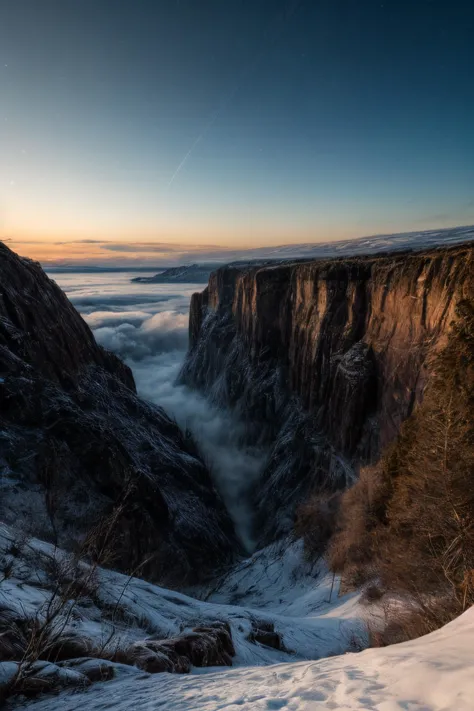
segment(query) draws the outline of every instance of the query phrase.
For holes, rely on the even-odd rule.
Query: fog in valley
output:
[[[252,512],[248,502],[248,494],[259,473],[264,461],[264,452],[240,446],[242,428],[230,413],[221,411],[199,394],[176,382],[187,350],[190,295],[203,289],[203,284],[181,284],[165,285],[132,283],[131,279],[135,274],[126,272],[86,274],[78,272],[51,275],[91,327],[98,342],[121,357],[132,369],[139,394],[144,398],[163,407],[184,428],[189,428],[197,441],[201,452],[210,468],[215,482],[234,521],[237,534],[248,552],[253,551],[252,526]]]

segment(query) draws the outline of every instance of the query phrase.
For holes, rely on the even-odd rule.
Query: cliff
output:
[[[184,381],[205,391],[215,402],[232,407],[248,424],[248,440],[269,447],[268,460],[255,495],[256,521],[263,541],[270,540],[290,527],[295,505],[315,489],[331,491],[344,487],[355,478],[360,464],[375,461],[396,436],[402,423],[421,399],[433,357],[446,341],[456,304],[462,297],[466,281],[474,266],[474,246],[466,245],[415,253],[254,266],[230,266],[212,273],[207,290],[192,297],[190,313],[190,350],[182,375]]]
[[[67,548],[76,547],[101,519],[116,520],[112,533],[114,564],[122,570],[138,569],[141,574],[168,581],[198,578],[231,559],[236,544],[231,521],[192,440],[160,408],[138,399],[130,368],[95,342],[92,332],[56,284],[47,278],[39,265],[16,255],[0,242],[0,461],[1,481],[0,518],[7,523]]]

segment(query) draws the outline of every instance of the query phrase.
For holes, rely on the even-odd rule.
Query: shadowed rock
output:
[[[232,523],[193,442],[161,408],[138,399],[130,368],[97,344],[89,328],[56,284],[45,275],[39,264],[21,258],[0,243],[0,469],[2,480],[0,519],[65,548],[76,547],[98,521],[118,510],[119,514],[112,531],[107,533],[112,548],[109,562],[119,569],[169,582],[202,578],[231,559],[236,546]]]
[[[168,672],[179,673],[188,673],[191,667],[232,666],[232,658],[235,654],[229,625],[225,623],[216,623],[194,628],[190,633],[164,640],[156,640],[152,638],[133,644],[127,651],[125,655],[127,662],[133,664],[150,673]]]
[[[282,650],[285,649],[280,636],[274,629],[274,623],[259,621],[254,626],[248,638],[251,642],[256,643],[278,650]]]

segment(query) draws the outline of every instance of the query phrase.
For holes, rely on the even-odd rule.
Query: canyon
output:
[[[473,271],[473,245],[467,244],[366,257],[231,264],[212,273],[207,287],[190,298],[189,349],[178,379],[221,410],[232,412],[240,444],[264,453],[259,476],[248,489],[246,506],[252,513],[257,548],[266,545],[292,532],[297,508],[314,494],[328,495],[344,490],[356,480],[361,466],[375,462],[396,438],[401,426],[420,402],[436,356],[446,342],[457,305],[462,299]],[[3,492],[0,513],[5,522],[25,521],[33,534],[67,547],[78,541],[97,519],[123,507],[116,544],[117,568],[143,565],[143,572],[157,580],[167,570],[168,582],[204,578],[235,560],[242,552],[229,514],[191,432],[181,430],[163,409],[137,397],[132,371],[118,357],[96,343],[93,334],[57,285],[34,263],[1,246],[0,339]]]
[[[470,244],[369,256],[231,264],[212,273],[207,288],[190,299],[189,345],[177,382],[168,385],[168,402],[182,408],[185,398],[200,398],[190,428],[183,417],[178,425],[172,412],[139,396],[131,367],[95,340],[87,318],[105,343],[120,343],[142,383],[160,361],[152,354],[157,343],[167,344],[165,376],[182,340],[177,330],[157,338],[150,326],[174,321],[165,298],[181,300],[175,295],[140,293],[127,312],[123,312],[124,295],[100,298],[99,310],[81,317],[56,283],[48,278],[39,265],[0,245],[0,464],[1,468],[0,583],[0,699],[62,690],[68,708],[109,703],[105,697],[123,688],[128,704],[136,690],[154,689],[149,676],[160,672],[195,673],[196,668],[241,666],[244,684],[250,668],[285,662],[290,680],[304,662],[304,674],[315,672],[306,660],[359,652],[369,645],[368,624],[386,628],[382,613],[393,591],[381,590],[382,604],[369,598],[374,562],[369,560],[367,578],[347,592],[345,562],[358,560],[352,548],[338,569],[323,554],[329,539],[324,537],[313,558],[295,526],[301,505],[346,493],[345,521],[362,523],[356,540],[377,548],[380,532],[370,541],[360,505],[356,516],[349,496],[356,496],[369,465],[385,462],[385,481],[396,468],[386,454],[392,452],[402,468],[417,458],[417,445],[444,390],[431,387],[446,378],[441,365],[464,379],[461,414],[471,410],[472,372],[474,245]],[[225,428],[235,429],[228,441],[236,468],[252,451],[260,454],[242,469],[244,504],[252,519],[254,552],[246,548],[232,508],[221,490],[226,458],[217,475],[212,446],[205,448],[192,429],[212,406],[210,431],[219,440]],[[175,708],[182,686],[170,680],[163,707]],[[391,529],[385,525],[388,496],[384,490],[378,523],[390,543]],[[453,443],[461,443],[468,472],[470,431],[465,428]],[[463,613],[470,619],[462,576],[456,583],[465,600],[445,621]],[[148,298],[153,304],[143,327],[133,326]],[[189,687],[220,686],[219,673]],[[323,660],[331,684],[341,689],[330,662]],[[85,696],[67,695],[68,687],[85,691],[94,681],[94,689]],[[417,541],[411,529],[407,534],[416,565]],[[437,637],[449,649],[449,627]],[[414,513],[396,498],[411,524]],[[164,299],[161,312],[154,312],[156,298]],[[89,305],[88,294],[73,297]],[[414,439],[405,428],[414,421]],[[427,657],[422,642],[418,656]],[[401,440],[407,454],[397,452]]]

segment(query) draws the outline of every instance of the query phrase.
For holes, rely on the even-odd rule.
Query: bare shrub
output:
[[[92,640],[71,631],[70,624],[76,605],[85,598],[96,599],[99,587],[98,567],[102,565],[110,565],[114,558],[117,530],[127,505],[131,487],[126,487],[122,497],[110,514],[99,522],[89,533],[78,550],[70,555],[56,548],[52,555],[40,553],[44,570],[49,581],[50,593],[48,600],[39,608],[34,616],[21,615],[7,608],[0,610],[0,660],[17,662],[17,670],[14,676],[2,691],[3,698],[27,693],[31,694],[51,690],[64,684],[68,677],[60,674],[53,680],[43,680],[34,674],[40,662],[62,662],[70,659],[99,656],[105,645],[100,649]],[[9,553],[14,558],[22,555],[25,543],[10,546]],[[114,633],[114,629],[106,642],[110,646]],[[4,581],[12,571],[8,570],[8,575],[4,572]]]
[[[319,557],[323,554],[328,542],[335,530],[340,498],[340,493],[330,494],[314,495],[306,502],[300,505],[296,512],[296,518],[294,530],[297,537],[303,538],[304,542],[305,551],[309,557],[313,559]]]
[[[448,601],[432,598],[424,597],[405,599],[401,600],[388,596],[382,603],[378,610],[382,612],[381,617],[368,620],[369,641],[371,647],[383,647],[404,642],[430,633],[452,620],[452,612]]]
[[[361,471],[359,479],[355,485],[341,496],[334,536],[329,547],[329,560],[331,568],[338,572],[344,572],[354,585],[358,586],[370,577],[370,569],[374,551],[373,531],[384,514],[384,506],[391,490],[390,477],[379,467],[367,467]],[[359,574],[360,570],[365,571],[361,578]]]

